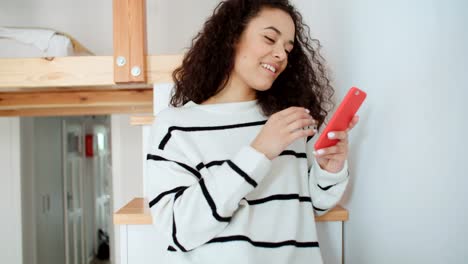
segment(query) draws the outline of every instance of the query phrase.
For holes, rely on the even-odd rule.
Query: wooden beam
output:
[[[74,86],[82,86],[91,85],[95,86],[104,85],[109,85],[113,80],[108,78],[112,76],[111,57],[89,56],[83,56],[81,57],[59,57],[47,59],[45,58],[22,58],[0,59],[0,88],[21,87]]]
[[[113,75],[113,56],[69,56],[71,57],[39,58],[12,58],[0,59],[0,92],[5,91],[17,91],[23,88],[40,89],[51,87],[100,86],[115,86]],[[147,84],[162,83],[172,83],[172,71],[181,64],[183,55],[158,55],[158,56],[146,56],[147,67],[146,71],[147,77]]]
[[[152,89],[140,89],[136,90],[100,90],[94,91],[90,90],[84,91],[56,91],[32,92],[0,93],[0,110],[5,110],[31,108],[69,107],[74,107],[78,106],[82,107],[91,106],[112,106],[135,105],[152,105],[152,97],[153,93]]]
[[[90,91],[109,90],[107,91],[116,90],[120,90],[124,89],[133,90],[144,89],[148,89],[154,87],[150,84],[145,84],[126,84],[99,86],[82,86],[60,87],[47,87],[19,88],[15,88],[7,89],[9,88],[0,89],[0,93],[19,92],[41,92],[62,91]]]
[[[145,0],[113,0],[113,25],[114,61],[114,79],[115,83],[146,82],[146,35]]]
[[[130,114],[151,113],[153,109],[152,106],[102,106],[100,107],[69,107],[65,108],[61,107],[53,108],[44,108],[5,110],[0,110],[0,117],[10,117],[27,116],[62,116],[85,115],[99,115],[122,114]]]
[[[8,116],[57,115],[100,114],[123,113],[152,113],[153,92],[151,88],[149,89],[125,90],[101,90],[69,91],[53,91],[31,92],[20,92],[0,93],[0,116]]]
[[[130,119],[130,124],[135,126],[140,125],[150,125],[154,122],[155,118],[153,115],[148,115],[144,116],[131,116]]]

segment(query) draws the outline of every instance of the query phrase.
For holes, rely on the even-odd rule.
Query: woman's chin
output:
[[[272,85],[271,83],[264,83],[260,84],[257,84],[251,87],[254,89],[258,91],[266,91],[270,89]]]

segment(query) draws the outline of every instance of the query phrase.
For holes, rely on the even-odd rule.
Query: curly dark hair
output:
[[[319,128],[323,123],[326,116],[333,106],[332,99],[334,90],[327,75],[323,57],[319,53],[321,46],[319,41],[310,37],[310,29],[303,21],[301,14],[286,0],[227,0],[218,4],[212,15],[205,23],[203,28],[192,40],[191,47],[185,55],[181,66],[176,69],[172,75],[175,85],[175,92],[171,99],[171,105],[177,107],[182,105],[189,101],[199,104],[216,94],[226,86],[231,72],[234,67],[235,47],[248,23],[253,18],[264,8],[276,8],[284,11],[290,15],[295,25],[295,44],[288,57],[288,64],[286,68],[273,83],[271,88],[265,91],[256,91],[257,102],[265,115],[269,116],[276,112],[292,106],[304,107],[310,110],[310,114],[319,122]]]

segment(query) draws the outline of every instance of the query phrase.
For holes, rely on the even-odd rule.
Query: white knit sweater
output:
[[[152,138],[147,161],[147,183],[146,187],[154,224],[158,230],[167,235],[168,245],[165,263],[199,263],[204,264],[217,263],[322,263],[313,212],[319,215],[334,207],[341,197],[348,182],[347,163],[341,172],[334,174],[321,169],[312,154],[314,140],[299,139],[288,146],[278,157],[271,161],[250,146],[268,118],[263,115],[255,101],[244,102],[204,105],[200,105],[190,102],[179,108],[169,108],[159,113],[152,128]]]

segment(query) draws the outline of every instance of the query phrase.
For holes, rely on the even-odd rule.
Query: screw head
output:
[[[136,66],[134,66],[133,68],[132,66],[131,72],[132,76],[136,77],[140,75],[141,73],[141,71],[140,67]]]
[[[121,56],[119,56],[116,58],[116,62],[119,67],[121,67],[125,65],[126,63],[126,61],[125,57]]]

